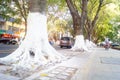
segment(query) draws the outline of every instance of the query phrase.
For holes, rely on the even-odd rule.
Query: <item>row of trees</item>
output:
[[[107,1],[101,0],[79,0],[81,1],[75,0],[77,1],[71,0],[65,0],[65,1],[64,3],[64,0],[62,0],[61,4],[59,5],[64,6],[66,5],[65,3],[67,3],[67,8],[68,7],[72,17],[73,25],[73,29],[74,33],[73,35],[74,37],[78,35],[84,35],[85,39],[91,40],[95,42],[96,43],[101,42],[99,41],[103,41],[106,36],[110,38],[112,41],[116,40],[117,37],[118,39],[117,33],[118,35],[118,31],[116,31],[115,27],[112,26],[115,24],[111,24],[113,18],[117,16],[115,15],[119,15],[117,14],[112,13],[117,11],[119,14],[119,4],[115,7],[113,7],[113,5],[115,6],[115,2],[112,0],[105,0]],[[78,46],[82,44],[79,44],[77,43],[78,47],[80,47]],[[111,7],[111,10],[108,8]]]
[[[113,12],[119,11],[119,3],[116,3],[120,1],[109,0],[105,0],[107,1],[101,0],[86,0],[81,1],[77,0],[76,1],[72,0],[62,0],[60,1],[48,0],[48,9],[47,7],[48,13],[48,25],[49,29],[54,26],[57,30],[56,32],[57,34],[59,29],[60,31],[61,27],[60,25],[62,25],[63,31],[61,32],[65,32],[66,29],[69,29],[66,31],[70,31],[73,36],[74,37],[79,34],[84,34],[85,38],[91,40],[95,42],[99,42],[99,40],[101,41],[106,36],[108,36],[112,39],[114,39],[111,37],[117,36],[115,35],[112,36],[113,33],[115,34],[117,34],[116,31],[112,32],[112,33],[111,35],[108,35],[108,33],[111,33],[110,30],[114,30],[114,27],[111,26],[115,25],[110,22],[116,22],[115,20],[113,21],[112,18],[119,14]],[[15,22],[20,22],[20,19],[24,19],[25,23],[27,22],[28,8],[28,1],[22,0],[1,0],[1,10],[1,14],[5,19],[9,19],[10,17],[14,17],[16,18]],[[111,11],[107,9],[111,4],[116,5],[115,10],[116,11],[112,12],[113,8],[111,6]],[[72,16],[72,20],[71,22],[71,18],[66,17],[70,12]],[[59,21],[59,25],[56,25],[56,22]],[[65,23],[67,23],[66,25],[63,23],[60,22],[62,21],[62,22],[66,21]],[[105,28],[108,30],[107,32],[103,29]],[[61,18],[65,21],[63,21],[60,19]],[[74,25],[71,27],[72,23]],[[99,34],[97,34],[101,32],[103,33]],[[66,4],[67,2],[67,6]],[[117,16],[116,18],[118,18]],[[54,15],[55,14],[57,15]],[[52,24],[54,25],[51,25]],[[26,28],[27,30],[27,27]],[[103,34],[104,33],[106,34]]]
[[[111,37],[109,38],[113,39],[114,36],[118,36],[116,35],[112,36],[113,33],[114,34],[117,34],[115,33],[119,31],[114,31],[114,28],[113,26],[114,24],[111,25],[112,19],[118,15],[118,14],[113,13],[115,12],[116,12],[115,10],[117,10],[119,14],[119,5],[113,8],[113,7],[110,6],[116,5],[114,3],[114,1],[110,0],[105,0],[107,1],[103,0],[81,0],[81,3],[80,1],[66,0],[68,6],[72,16],[73,20],[73,24],[75,35],[84,34],[85,38],[91,40],[95,41],[93,42],[98,42],[98,40],[102,39],[102,41],[105,36]],[[107,7],[111,7],[111,10],[110,12]],[[113,31],[112,33],[112,34],[111,34],[108,33],[111,33],[111,29]],[[114,12],[111,11],[113,11],[114,8],[114,10]],[[102,30],[102,31],[100,30],[101,28]],[[109,11],[110,13],[107,12]]]

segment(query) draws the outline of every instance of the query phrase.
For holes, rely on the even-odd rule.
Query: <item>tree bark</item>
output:
[[[81,18],[81,23],[80,21],[81,25],[80,23],[81,29],[81,33],[83,36],[83,30],[85,29],[83,29],[85,25],[85,22],[87,18],[87,0],[82,0],[82,7],[81,11],[82,9]]]
[[[80,16],[77,9],[74,7],[72,0],[66,0],[67,5],[69,9],[73,19],[73,23],[74,33],[75,36],[78,35],[82,34],[81,33],[80,20]]]
[[[46,15],[46,5],[47,1],[45,0],[29,0],[29,11],[32,12],[39,12],[44,15]]]
[[[85,24],[87,13],[87,0],[82,0],[82,4],[81,7],[82,7],[81,11],[81,15],[79,14],[77,9],[75,7],[72,1],[73,0],[66,0],[66,2],[67,4],[73,19],[73,26],[75,34],[75,43],[73,47],[72,46],[72,50],[73,50],[88,51],[87,47],[86,47],[84,38],[83,34],[83,30],[85,29],[83,29]]]
[[[102,7],[103,1],[104,0],[99,0],[99,5],[97,9],[96,13],[93,20],[90,20],[87,16],[87,22],[88,26],[87,31],[88,37],[86,37],[90,40],[91,40],[93,31],[94,31],[95,26],[98,19],[98,16]]]

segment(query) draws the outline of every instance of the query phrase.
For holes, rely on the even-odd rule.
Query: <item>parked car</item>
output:
[[[111,47],[120,46],[118,43],[111,43]]]
[[[73,39],[70,37],[61,37],[60,41],[60,45],[61,49],[63,47],[71,48],[73,44]]]
[[[10,38],[1,38],[0,41],[0,43],[7,44],[9,44],[10,40]]]
[[[17,37],[17,36],[5,33],[3,34],[1,34],[0,37],[0,43],[7,44],[14,44],[12,45],[17,44],[18,44],[19,40],[18,42],[19,37]]]
[[[1,40],[0,38],[0,43],[7,44],[13,44],[14,45],[18,43],[18,40],[14,39],[6,38],[2,38]]]

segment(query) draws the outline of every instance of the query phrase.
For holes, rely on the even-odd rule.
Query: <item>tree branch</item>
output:
[[[19,2],[18,0],[13,0],[16,4],[17,8],[18,7],[22,17],[24,18],[25,21],[26,19],[26,18],[23,12]]]
[[[101,9],[103,2],[103,0],[99,0],[99,4],[98,8],[96,12],[96,14],[92,22],[92,29],[94,27],[96,22],[98,18],[99,13]]]
[[[74,7],[74,6],[73,2],[70,0],[66,0],[66,2],[71,13],[72,14],[74,14],[79,11]]]

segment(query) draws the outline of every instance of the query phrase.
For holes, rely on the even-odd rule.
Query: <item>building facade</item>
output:
[[[1,33],[0,31],[1,35],[3,31],[6,30],[8,32],[6,33],[12,34],[16,34],[14,35],[20,36],[24,36],[25,31],[24,33],[25,29],[25,23],[23,22],[20,24],[13,23],[14,18],[9,19],[11,20],[5,21],[1,16],[0,19],[0,29]],[[21,34],[22,34],[23,35],[21,35]]]

